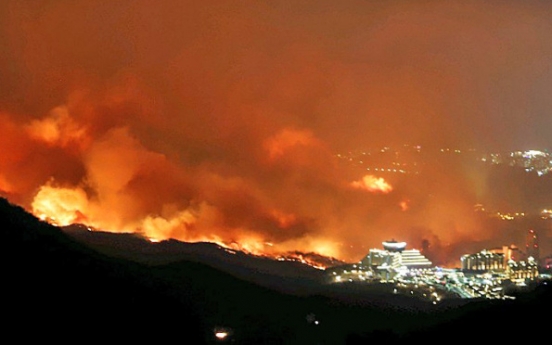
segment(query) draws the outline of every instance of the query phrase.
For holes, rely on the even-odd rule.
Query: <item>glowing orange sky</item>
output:
[[[41,216],[56,216],[58,223],[78,221],[112,231],[140,231],[152,237],[235,242],[251,246],[252,251],[304,249],[353,261],[391,237],[407,241],[418,247],[423,238],[442,246],[475,239],[487,240],[496,234],[482,230],[472,216],[473,206],[486,191],[486,179],[468,169],[457,171],[426,170],[428,183],[342,170],[336,162],[334,154],[357,148],[411,144],[498,149],[551,148],[552,70],[552,3],[541,1],[410,1],[404,2],[334,1],[41,1],[6,0],[0,4],[0,189],[3,195]]]

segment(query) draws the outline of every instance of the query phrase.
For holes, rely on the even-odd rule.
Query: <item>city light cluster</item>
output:
[[[358,263],[327,268],[327,282],[331,284],[337,283],[342,284],[388,284],[393,294],[404,294],[430,301],[435,304],[448,297],[465,298],[504,299],[514,299],[508,292],[513,286],[521,287],[540,279],[544,279],[547,274],[540,274],[540,268],[538,263],[537,238],[533,230],[529,230],[528,239],[531,243],[525,253],[513,245],[487,250],[472,254],[466,254],[461,257],[462,267],[453,269],[435,266],[416,249],[405,249],[407,243],[392,241],[383,242],[384,249],[370,249],[369,253]]]
[[[404,145],[403,147],[394,149],[386,146],[380,149],[352,151],[345,153],[338,153],[336,156],[339,160],[346,163],[351,166],[360,167],[368,171],[390,173],[413,174],[420,174],[424,165],[430,160],[444,158],[448,154],[453,154],[458,157],[465,157],[474,163],[479,162],[496,165],[507,165],[513,167],[521,167],[527,172],[532,173],[536,173],[539,177],[552,172],[552,156],[546,151],[535,150],[500,152],[478,152],[474,149],[441,148],[436,150],[426,149],[422,151],[421,146]]]

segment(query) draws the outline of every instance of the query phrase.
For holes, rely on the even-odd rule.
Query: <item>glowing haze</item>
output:
[[[424,238],[436,247],[494,237],[473,219],[473,206],[486,193],[486,178],[467,170],[446,171],[426,169],[427,183],[415,183],[403,177],[342,169],[335,154],[361,148],[409,144],[486,149],[545,148],[551,146],[552,70],[552,3],[541,1],[409,1],[405,2],[337,1],[93,1],[4,1],[0,3],[0,192],[42,218],[60,225],[79,223],[114,232],[138,232],[154,240],[173,238],[188,241],[215,241],[261,254],[298,249],[353,261],[391,237],[419,247]]]

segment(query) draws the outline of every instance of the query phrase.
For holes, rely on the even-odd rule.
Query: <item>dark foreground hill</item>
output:
[[[193,343],[201,343],[205,338],[205,327],[190,301],[185,298],[178,299],[163,292],[164,286],[156,282],[148,271],[139,265],[103,256],[73,241],[57,228],[38,220],[19,207],[12,205],[5,199],[0,199],[0,232],[1,244],[0,251],[2,286],[1,306],[0,310],[3,316],[1,336],[18,343],[52,340],[79,343],[90,340],[107,340],[142,341],[148,339],[168,340],[175,336],[188,338]]]
[[[552,299],[548,286],[538,286],[531,295],[524,295],[514,301],[500,302],[481,301],[437,309],[417,308],[415,303],[404,303],[404,307],[384,307],[359,300],[347,300],[318,295],[300,296],[275,291],[249,282],[197,262],[181,261],[156,265],[149,265],[103,254],[74,240],[58,228],[40,221],[20,208],[0,198],[1,269],[3,290],[1,299],[2,337],[13,342],[48,341],[80,343],[93,340],[112,341],[198,344],[217,343],[214,333],[218,328],[232,332],[226,342],[242,344],[390,344],[415,340],[430,344],[441,344],[449,339],[474,342],[511,340],[513,332],[534,332],[549,322],[539,317],[541,313],[548,314]]]
[[[138,234],[130,233],[116,233],[96,230],[90,231],[88,227],[78,224],[60,228],[71,237],[85,245],[109,256],[125,259],[152,266],[159,266],[180,261],[201,263],[232,275],[243,280],[276,290],[296,294],[307,294],[326,278],[326,272],[296,261],[281,261],[271,258],[253,255],[237,250],[231,250],[214,243],[204,242],[191,243],[178,241],[173,239],[157,242],[152,242]]]

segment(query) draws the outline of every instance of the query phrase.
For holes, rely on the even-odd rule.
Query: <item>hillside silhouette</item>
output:
[[[364,292],[360,290],[347,293],[348,298],[338,298],[337,291],[332,294],[294,295],[260,286],[204,264],[185,260],[150,265],[102,253],[77,241],[58,228],[41,221],[6,199],[0,199],[0,224],[3,294],[2,304],[4,337],[18,342],[33,341],[81,342],[86,340],[153,341],[157,344],[173,343],[198,344],[218,343],[213,333],[219,328],[231,332],[226,342],[241,344],[390,344],[413,340],[439,344],[453,333],[456,340],[473,341],[479,339],[501,341],[511,340],[511,334],[503,329],[483,328],[473,332],[483,324],[497,324],[524,330],[543,326],[546,320],[538,317],[540,309],[547,311],[552,301],[549,285],[539,285],[529,294],[522,294],[514,301],[476,301],[432,307],[405,297],[374,295],[370,298],[361,298]],[[373,301],[393,298],[393,302],[377,304]]]
[[[11,204],[5,199],[0,199],[1,252],[3,291],[2,311],[4,315],[3,336],[13,334],[18,343],[33,339],[48,340],[71,340],[77,342],[84,340],[121,340],[170,339],[179,336],[189,338],[192,343],[201,343],[205,340],[204,326],[190,302],[185,298],[177,299],[164,292],[165,287],[153,278],[152,274],[140,265],[104,256],[72,240],[55,227],[40,221],[21,208]]]

